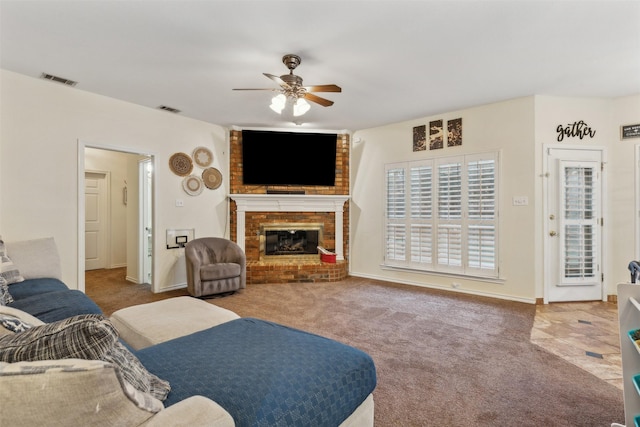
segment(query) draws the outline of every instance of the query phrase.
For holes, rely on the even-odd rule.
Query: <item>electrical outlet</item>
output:
[[[178,207],[184,207],[184,200],[180,199],[176,199],[175,202],[175,206]]]

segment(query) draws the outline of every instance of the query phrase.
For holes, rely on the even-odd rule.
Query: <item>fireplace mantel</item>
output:
[[[343,221],[344,203],[351,197],[347,195],[310,195],[288,194],[229,194],[230,199],[235,201],[237,209],[237,228],[236,226],[238,245],[245,250],[245,212],[334,212],[335,219],[335,247],[337,260],[344,260],[343,239]]]

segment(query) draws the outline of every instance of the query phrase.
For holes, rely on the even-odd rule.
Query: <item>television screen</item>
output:
[[[248,185],[335,186],[336,150],[337,134],[319,133],[304,133],[243,130],[242,135],[243,175],[243,184]]]

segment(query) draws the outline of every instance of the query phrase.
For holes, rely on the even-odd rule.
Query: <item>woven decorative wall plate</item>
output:
[[[204,170],[202,174],[202,179],[205,186],[209,189],[216,189],[221,186],[222,180],[222,175],[220,171],[215,168],[211,167]]]
[[[193,152],[192,156],[195,163],[199,166],[203,168],[210,166],[213,161],[213,154],[208,148],[204,147],[197,147]]]
[[[193,163],[191,159],[186,153],[179,152],[172,155],[169,160],[169,165],[172,172],[179,176],[186,176],[190,174],[193,169]]]
[[[195,175],[191,175],[185,178],[184,178],[182,183],[184,191],[188,194],[192,196],[196,196],[202,192],[204,187],[203,182],[201,178]]]

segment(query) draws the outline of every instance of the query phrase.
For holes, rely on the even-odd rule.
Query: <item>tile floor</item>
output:
[[[555,303],[536,306],[536,315],[531,334],[531,341],[535,344],[606,381],[622,390],[622,367],[620,349],[617,304],[608,302],[574,302],[572,303]]]

